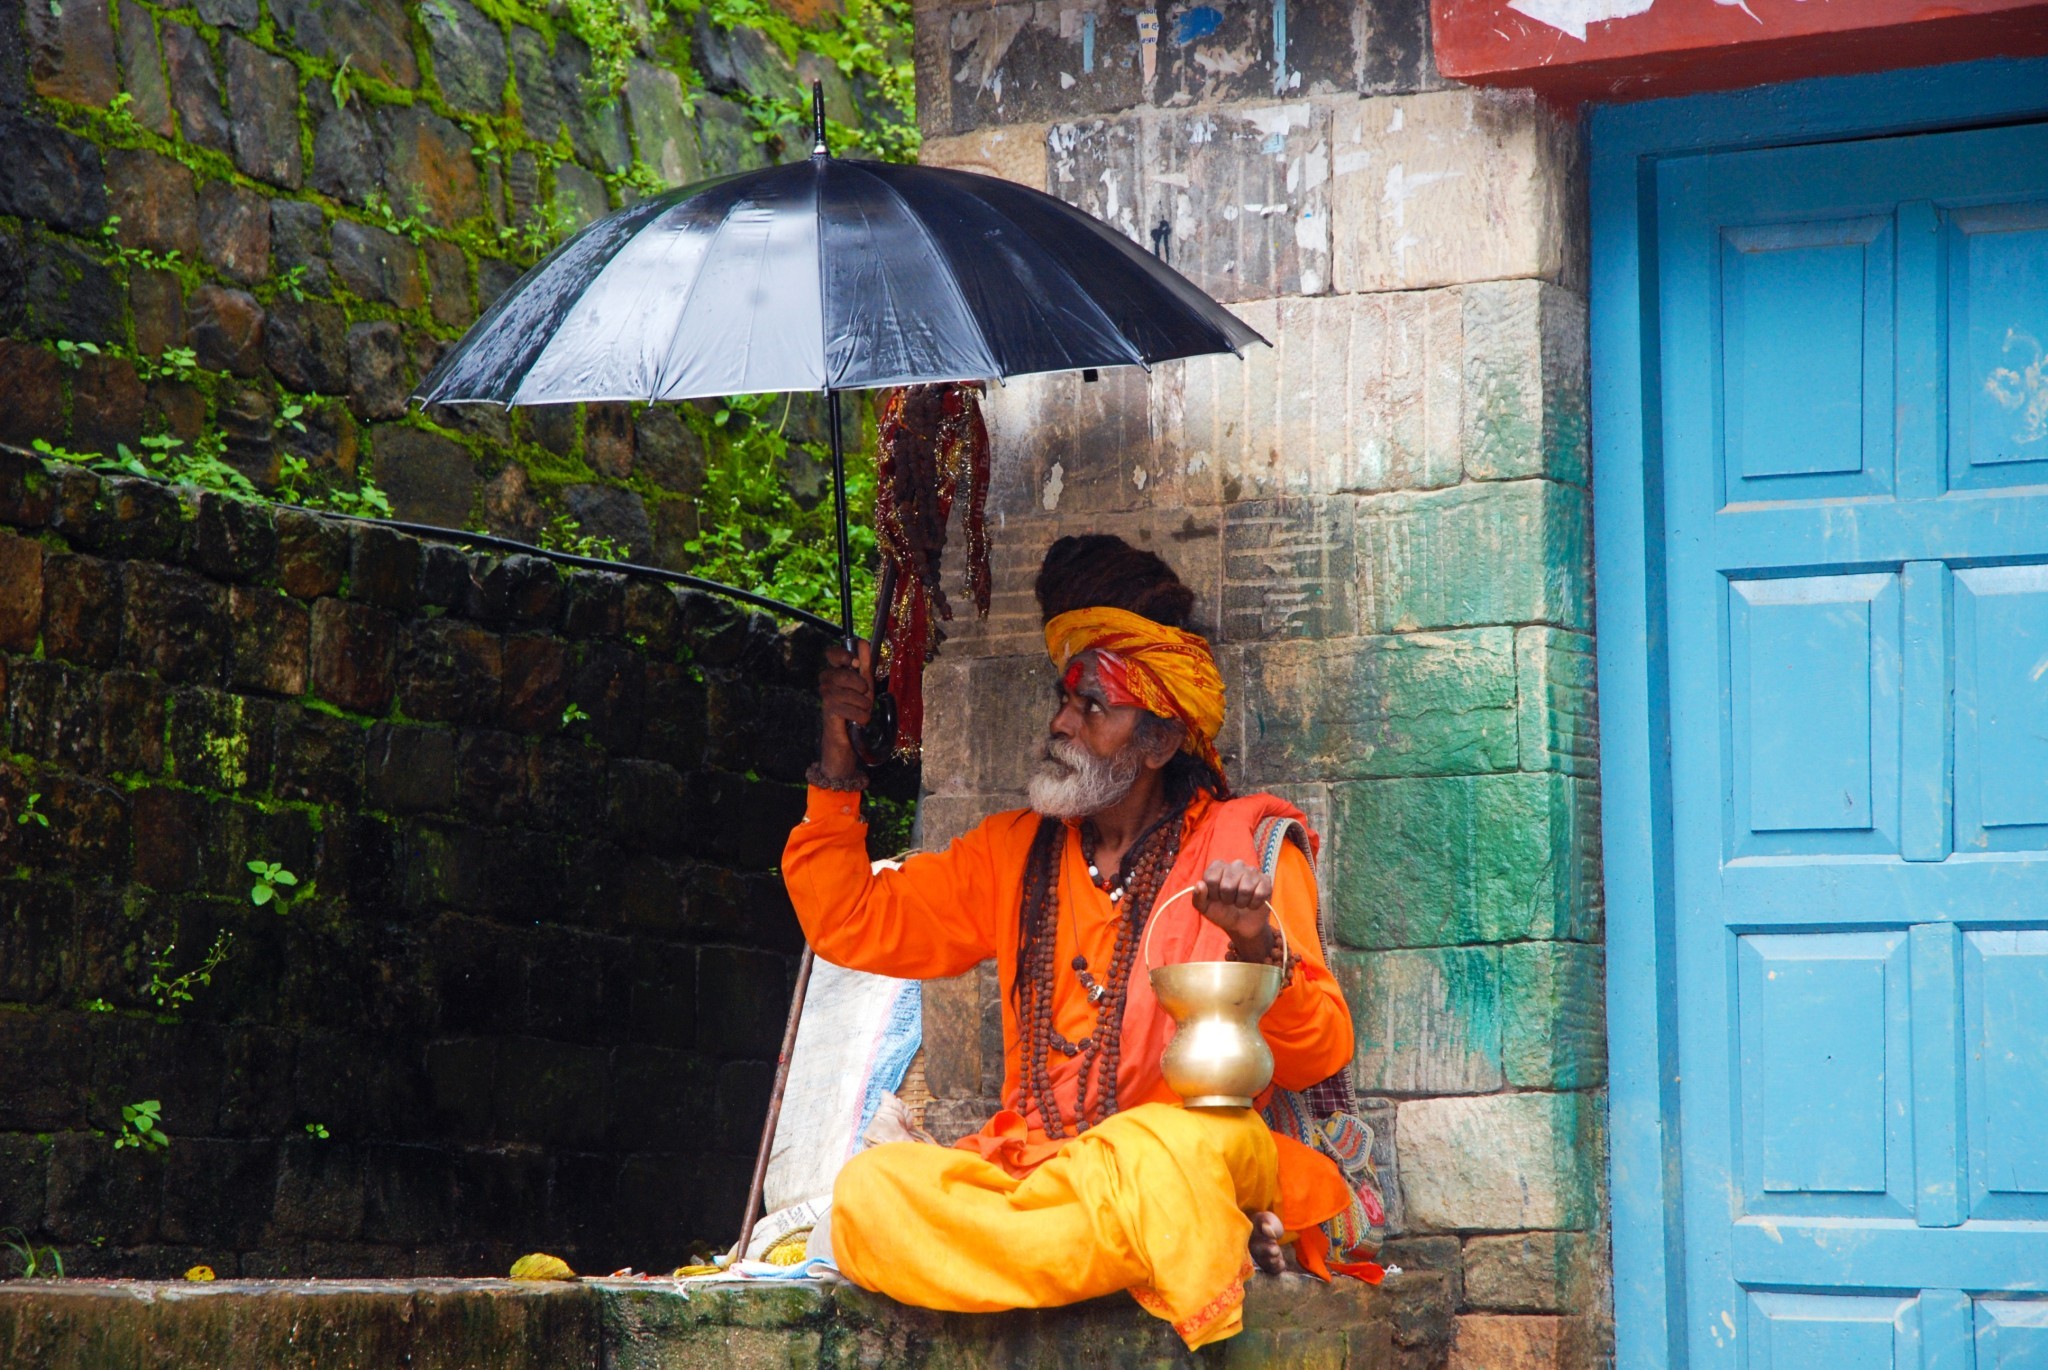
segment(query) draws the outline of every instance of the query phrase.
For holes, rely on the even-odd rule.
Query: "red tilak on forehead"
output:
[[[1128,681],[1128,664],[1114,652],[1098,648],[1076,656],[1069,664],[1062,678],[1062,684],[1069,693],[1077,692],[1083,673],[1083,661],[1092,654],[1097,669],[1096,674],[1106,702],[1111,705],[1143,707],[1142,702],[1130,689]]]

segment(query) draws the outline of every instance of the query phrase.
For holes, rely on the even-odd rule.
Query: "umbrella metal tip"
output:
[[[812,85],[812,108],[814,139],[813,156],[830,156],[828,144],[827,145],[822,80],[813,80]]]

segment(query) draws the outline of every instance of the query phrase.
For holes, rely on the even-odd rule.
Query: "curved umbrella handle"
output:
[[[898,713],[896,703],[884,684],[874,692],[869,722],[863,727],[848,723],[848,735],[857,758],[863,766],[871,769],[891,759],[894,752],[898,733]]]

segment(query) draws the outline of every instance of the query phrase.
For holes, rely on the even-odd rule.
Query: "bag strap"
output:
[[[1262,820],[1254,832],[1254,849],[1259,853],[1261,872],[1269,879],[1276,879],[1281,853],[1290,842],[1307,858],[1313,872],[1315,858],[1305,826],[1297,819],[1281,815],[1272,815]],[[1319,889],[1315,889],[1318,939],[1327,947],[1329,941],[1329,929],[1323,925],[1323,911]]]

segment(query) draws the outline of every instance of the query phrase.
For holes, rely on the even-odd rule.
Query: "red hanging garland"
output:
[[[921,745],[923,715],[922,672],[946,636],[936,623],[954,616],[940,581],[949,517],[961,480],[965,479],[968,590],[980,618],[988,616],[991,586],[986,511],[990,466],[989,439],[980,409],[981,383],[943,383],[906,386],[882,392],[878,414],[880,452],[875,514],[884,585],[893,587],[878,670],[898,704],[898,755],[915,757]]]

